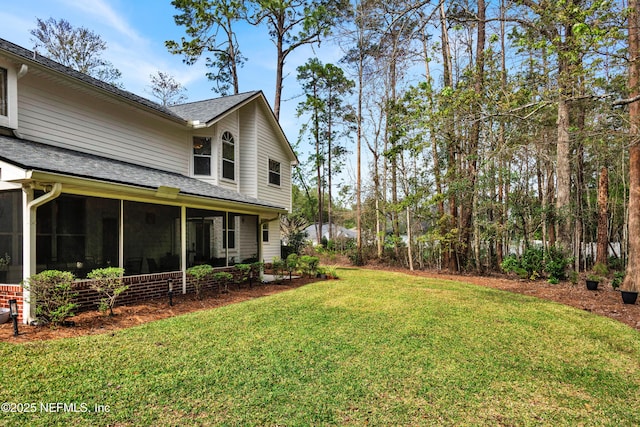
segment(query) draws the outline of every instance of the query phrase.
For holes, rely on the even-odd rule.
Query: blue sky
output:
[[[0,0],[0,37],[26,48],[33,49],[34,44],[29,31],[35,27],[36,18],[47,19],[51,17],[58,19],[64,18],[75,27],[83,26],[100,35],[107,43],[108,50],[102,55],[123,73],[122,82],[127,90],[151,99],[149,92],[150,76],[158,70],[169,73],[186,87],[189,101],[218,97],[211,89],[213,85],[206,77],[207,70],[203,63],[190,66],[184,65],[180,56],[169,54],[164,45],[165,40],[179,40],[184,33],[182,28],[175,25],[173,18],[176,11],[168,0]],[[252,27],[245,24],[238,32],[240,49],[248,59],[245,65],[240,71],[240,91],[262,90],[273,107],[276,52],[265,27]],[[292,144],[297,140],[300,122],[295,116],[295,111],[301,92],[296,81],[296,67],[306,62],[308,58],[318,55],[323,63],[337,62],[341,55],[340,49],[324,42],[321,49],[307,47],[291,54],[286,63],[280,120],[285,133]]]

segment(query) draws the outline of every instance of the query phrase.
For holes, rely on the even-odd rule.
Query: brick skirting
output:
[[[182,275],[181,271],[173,272],[149,274],[134,276],[124,276],[123,281],[129,288],[116,299],[116,306],[139,303],[146,300],[168,298],[168,281],[173,279],[173,291],[175,296],[183,293]],[[101,296],[95,291],[91,289],[89,280],[74,281],[74,290],[78,295],[73,302],[80,304],[76,312],[95,310],[99,308]],[[8,307],[8,301],[13,298],[18,301],[20,315],[19,320],[23,320],[23,291],[21,285],[0,285],[0,307]],[[201,286],[203,290],[222,290],[226,284],[218,282],[211,278]],[[241,272],[231,267],[214,270],[218,272],[225,271],[233,274],[235,281],[240,277]],[[193,282],[187,275],[186,293],[195,293],[195,287]]]
[[[18,320],[22,323],[23,315],[23,291],[21,285],[0,285],[0,307],[5,308],[9,308],[9,300],[16,299],[18,304],[19,315]]]

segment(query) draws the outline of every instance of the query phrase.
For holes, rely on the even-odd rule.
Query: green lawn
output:
[[[260,299],[147,324],[113,334],[20,345],[0,343],[0,402],[13,402],[11,409],[36,412],[0,414],[0,425],[186,425],[552,425],[592,425],[631,426],[640,423],[640,333],[620,323],[554,303],[462,283],[365,270],[339,270],[342,280],[321,282]],[[75,413],[57,404],[77,404]],[[94,405],[103,405],[102,413],[96,413]]]

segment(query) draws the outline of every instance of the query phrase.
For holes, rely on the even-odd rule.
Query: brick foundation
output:
[[[124,277],[123,281],[129,288],[119,296],[115,306],[139,303],[147,300],[168,298],[168,280],[173,280],[173,291],[175,296],[183,293],[182,272],[158,273]],[[83,280],[73,283],[74,290],[78,295],[73,302],[80,304],[76,312],[95,310],[99,308],[101,296],[90,288],[90,281]],[[0,285],[0,307],[9,307],[8,301],[16,298],[19,308],[19,321],[23,320],[23,291],[21,285]],[[220,291],[233,283],[222,283],[211,278],[201,285],[203,290],[213,290]],[[231,273],[234,277],[233,281],[240,280],[241,271],[231,267],[216,269],[215,272],[225,271]],[[187,275],[186,293],[195,293],[195,287],[193,281]]]
[[[21,285],[0,285],[0,307],[5,308],[9,308],[9,299],[16,299],[18,304],[19,315],[18,320],[22,323],[23,315],[23,293]]]

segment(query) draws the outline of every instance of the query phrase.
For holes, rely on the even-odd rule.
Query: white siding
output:
[[[280,258],[281,252],[281,247],[280,232],[279,221],[275,220],[269,222],[269,242],[263,242],[262,250],[262,254],[263,262],[269,263],[273,261],[274,258]]]
[[[257,158],[257,165],[258,199],[275,204],[284,208],[289,209],[291,204],[291,169],[290,160],[287,153],[275,133],[263,110],[259,108],[256,115],[257,123],[257,143],[259,147]],[[268,161],[270,159],[280,162],[281,170],[281,179],[280,186],[271,185],[268,181]]]
[[[47,143],[58,146],[179,173],[188,174],[189,168],[190,136],[186,128],[134,108],[123,102],[109,101],[88,95],[69,86],[64,86],[53,80],[45,80],[38,74],[28,74],[19,81],[19,130],[24,138]]]
[[[241,176],[239,171],[240,167],[238,146],[240,142],[239,127],[239,113],[235,111],[216,123],[217,130],[215,140],[215,144],[217,156],[216,162],[218,170],[218,185],[239,192],[239,184]],[[232,181],[222,178],[222,136],[224,132],[229,132],[234,136],[235,159],[235,169],[234,173],[235,177],[235,181]]]
[[[240,133],[239,152],[240,160],[239,164],[240,170],[240,192],[249,196],[258,198],[257,189],[258,172],[256,166],[256,160],[258,156],[256,129],[257,128],[256,115],[259,106],[255,102],[243,107],[240,111]]]

